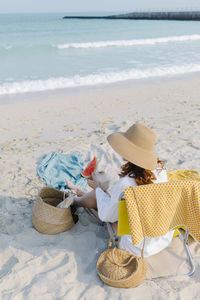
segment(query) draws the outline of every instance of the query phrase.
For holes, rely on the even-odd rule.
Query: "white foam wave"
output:
[[[117,72],[111,72],[95,74],[91,74],[86,76],[81,76],[77,75],[73,77],[65,77],[51,78],[44,80],[33,80],[18,82],[8,83],[4,83],[0,85],[0,95],[13,94],[19,93],[34,92],[67,88],[105,84],[121,82],[129,80],[133,80],[144,79],[148,78],[169,76],[178,75],[196,72],[200,72],[200,65],[194,65],[190,65],[176,66],[148,69],[141,70],[137,69],[128,70]]]
[[[3,48],[1,49],[8,50],[13,48],[13,46],[9,45],[2,45],[4,46],[0,45],[0,49]]]
[[[113,47],[133,46],[142,45],[153,45],[159,43],[179,42],[200,40],[200,35],[197,34],[193,35],[173,36],[166,37],[154,38],[144,39],[126,40],[106,41],[91,42],[83,43],[72,43],[56,45],[58,49],[79,48],[92,48]]]

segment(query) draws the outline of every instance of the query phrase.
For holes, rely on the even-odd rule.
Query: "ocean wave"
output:
[[[75,43],[61,44],[57,45],[58,50],[59,49],[77,48],[93,48],[114,47],[134,46],[141,45],[152,45],[160,43],[180,42],[200,40],[200,35],[197,34],[193,35],[173,36],[165,37],[153,38],[145,39],[125,40],[105,41],[92,42],[80,43]]]
[[[0,51],[1,49],[4,50],[9,50],[13,48],[13,46],[9,45],[0,45]]]
[[[157,44],[177,42],[196,41],[200,40],[200,35],[196,34],[191,35],[174,36],[164,37],[152,38],[144,39],[124,40],[98,41],[94,42],[76,43],[69,43],[56,45],[52,44],[43,44],[37,45],[39,44],[27,45],[0,45],[0,51],[12,51],[12,52],[16,50],[21,51],[31,51],[40,50],[46,51],[49,49],[61,49],[59,50],[72,48],[79,49],[96,48],[117,47],[138,46],[143,45],[145,46]]]
[[[34,52],[35,54],[35,51],[39,52],[43,51],[44,52],[48,51],[52,49],[55,49],[56,52],[58,48],[51,44],[33,44],[29,45],[21,44],[23,45],[16,44],[14,45],[0,45],[0,54],[1,52],[6,53],[11,53],[12,55],[16,53],[16,52],[21,53]]]
[[[171,66],[159,68],[146,69],[142,70],[136,69],[127,70],[116,72],[109,72],[105,73],[93,74],[82,76],[77,75],[73,77],[65,77],[51,78],[44,80],[30,80],[18,82],[8,83],[4,83],[0,85],[0,95],[13,94],[31,92],[36,92],[50,90],[69,88],[77,87],[90,86],[104,84],[108,84],[132,80],[145,79],[157,77],[171,76],[184,74],[196,72],[200,72],[200,65],[191,65],[175,66]]]

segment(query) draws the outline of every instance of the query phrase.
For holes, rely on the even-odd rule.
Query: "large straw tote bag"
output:
[[[97,262],[97,272],[102,281],[108,285],[115,287],[122,288],[128,288],[135,287],[141,284],[145,280],[147,271],[147,266],[146,262],[144,258],[144,250],[146,238],[145,237],[143,224],[137,200],[136,200],[142,228],[144,239],[143,245],[141,253],[141,257],[131,254],[124,250],[119,248],[112,235],[111,239],[116,247],[112,249],[108,249],[102,253]],[[111,246],[109,242],[109,247]]]
[[[62,202],[65,197],[64,192],[49,187],[45,187],[38,192],[38,196],[32,210],[32,222],[35,229],[41,233],[46,234],[55,234],[63,232],[71,228],[74,224],[74,223],[70,207],[66,208],[61,208],[55,207],[61,202]]]

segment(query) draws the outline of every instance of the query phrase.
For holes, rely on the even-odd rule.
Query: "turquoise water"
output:
[[[110,20],[65,20],[61,18],[66,14],[20,14],[0,15],[0,95],[28,92],[51,90],[66,88],[114,83],[130,80],[137,80],[145,78],[164,77],[191,73],[200,71],[200,22],[154,21]]]

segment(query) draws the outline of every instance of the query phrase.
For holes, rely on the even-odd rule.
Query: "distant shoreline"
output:
[[[166,20],[187,21],[200,21],[200,11],[182,11],[178,12],[137,12],[122,14],[103,16],[64,16],[63,19],[97,19],[118,20]]]

